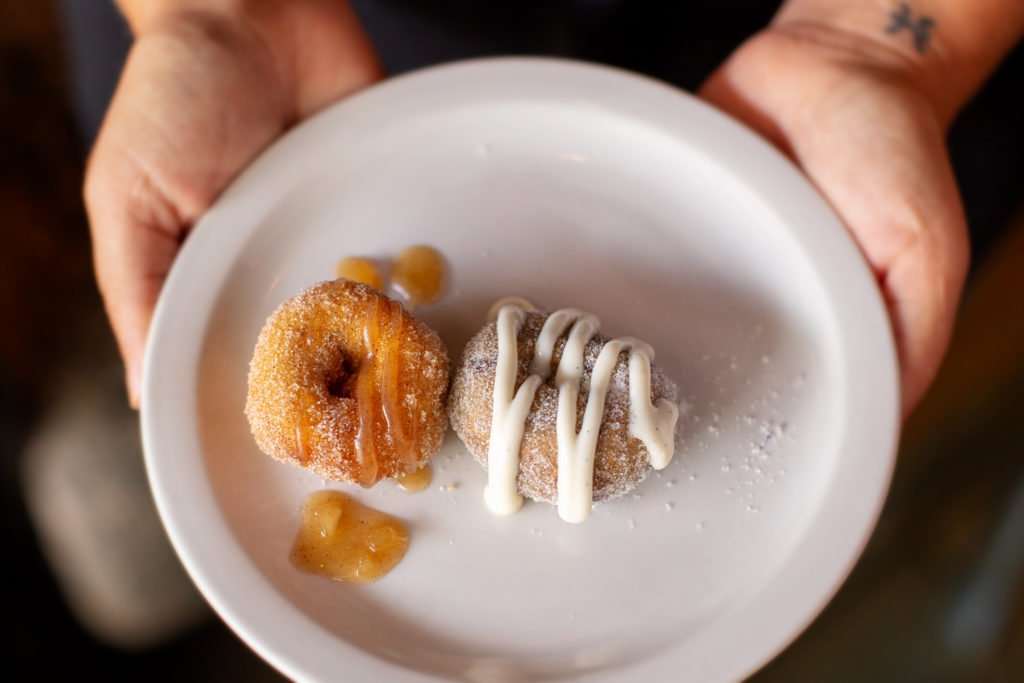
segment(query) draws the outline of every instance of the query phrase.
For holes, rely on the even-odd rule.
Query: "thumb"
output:
[[[796,53],[792,43],[767,37],[744,48],[713,75],[701,90],[701,96],[747,123],[789,155],[843,221],[874,274],[888,309],[900,360],[903,416],[908,414],[924,394],[938,370],[950,336],[968,262],[966,222],[946,150],[941,122],[929,100],[917,89],[877,68]]]
[[[730,114],[734,119],[750,128],[789,157],[793,158],[793,152],[784,133],[773,115],[766,111],[751,99],[745,97],[740,89],[730,82],[726,68],[719,67],[700,87],[697,93],[700,98],[724,112]]]
[[[130,403],[138,407],[144,351],[155,303],[186,230],[206,210],[228,181],[261,149],[280,133],[287,115],[285,91],[260,43],[234,23],[191,15],[166,22],[136,39],[89,162],[84,191],[94,248],[94,262],[98,283],[126,368]]]
[[[145,347],[154,307],[164,281],[180,245],[181,222],[174,208],[153,185],[152,180],[127,157],[100,139],[90,163],[85,188],[85,201],[92,233],[94,263],[99,287],[125,366],[129,402],[138,409]]]

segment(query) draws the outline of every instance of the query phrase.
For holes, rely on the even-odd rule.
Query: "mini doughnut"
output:
[[[644,479],[651,470],[650,455],[644,443],[630,433],[629,353],[621,353],[615,363],[610,379],[594,455],[592,501],[597,502],[623,496]],[[452,427],[475,458],[486,467],[491,434],[495,385],[499,351],[498,333],[494,322],[481,329],[468,343],[455,371],[448,404]],[[559,393],[553,372],[537,388],[526,418],[519,453],[518,490],[525,498],[558,504],[558,453],[557,420]],[[520,388],[530,373],[530,365],[540,333],[548,317],[547,312],[527,311],[516,338],[518,367],[514,387]],[[592,373],[602,349],[611,340],[595,333],[583,348],[582,385],[576,403],[576,432],[582,427]],[[670,401],[674,411],[678,388],[653,364],[650,368],[651,402]],[[570,334],[564,332],[554,344],[550,365],[557,369]],[[670,439],[675,440],[675,416],[673,412]]]
[[[346,280],[320,282],[283,303],[267,320],[257,340],[249,371],[246,415],[259,449],[279,460],[302,466],[325,478],[371,486],[381,479],[411,472],[426,463],[439,448],[448,425],[445,404],[450,366],[446,349],[438,334],[411,316],[400,305],[369,286]]]

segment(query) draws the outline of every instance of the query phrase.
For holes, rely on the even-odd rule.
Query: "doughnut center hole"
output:
[[[334,373],[327,378],[327,388],[328,392],[332,397],[342,399],[351,399],[355,397],[356,391],[356,382],[358,375],[359,365],[347,356],[342,356],[339,364]]]

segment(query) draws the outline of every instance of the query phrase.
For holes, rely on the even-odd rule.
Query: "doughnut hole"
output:
[[[356,394],[355,387],[360,365],[355,359],[341,352],[340,359],[335,370],[327,375],[326,382],[327,393],[332,397],[338,399],[354,399]]]

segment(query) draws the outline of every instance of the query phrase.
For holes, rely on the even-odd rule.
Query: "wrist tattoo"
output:
[[[912,16],[911,8],[907,2],[901,2],[898,10],[890,12],[889,16],[890,22],[885,29],[885,33],[895,35],[906,29],[911,32],[915,49],[919,54],[924,54],[931,39],[931,30],[935,25],[934,19],[926,15],[922,15],[916,18]]]

